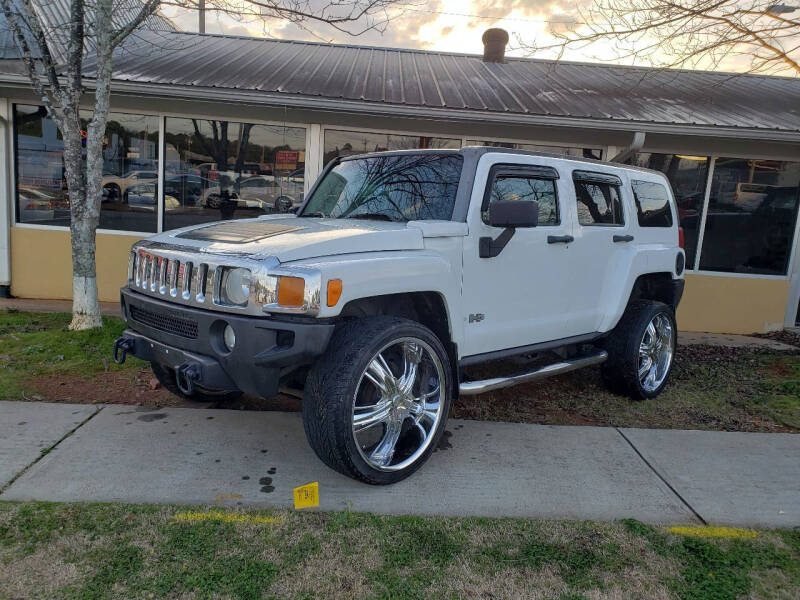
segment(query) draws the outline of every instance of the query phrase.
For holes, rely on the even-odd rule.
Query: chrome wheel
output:
[[[435,436],[443,415],[447,390],[445,373],[441,361],[432,347],[418,338],[402,338],[391,342],[374,355],[363,372],[356,388],[351,419],[353,436],[360,455],[371,467],[383,471],[399,471],[414,463],[429,447]]]
[[[652,392],[658,389],[663,383],[668,375],[673,358],[674,350],[674,332],[672,323],[669,317],[662,312],[654,316],[645,329],[639,348],[638,376],[642,387],[646,392]]]

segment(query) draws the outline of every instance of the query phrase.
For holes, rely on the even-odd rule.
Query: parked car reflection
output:
[[[229,184],[223,183],[210,187],[203,192],[200,202],[201,206],[212,209],[220,209],[226,201],[234,203],[236,209],[252,209],[264,212],[287,212],[302,202],[303,184],[300,178],[257,175]]]
[[[156,180],[158,176],[157,171],[153,170],[134,170],[120,176],[113,174],[105,174],[102,181],[103,192],[104,201],[114,202],[118,202],[122,201],[129,187],[145,181],[151,181]]]
[[[125,193],[124,202],[129,208],[141,210],[154,211],[157,203],[158,192],[156,183],[143,183],[129,187]],[[180,203],[176,197],[165,193],[164,200],[164,205],[167,210],[171,210],[179,207]]]

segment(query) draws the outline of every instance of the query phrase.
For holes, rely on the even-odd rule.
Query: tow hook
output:
[[[186,363],[176,368],[176,384],[180,391],[187,396],[191,396],[194,392],[194,382],[199,380],[201,377],[201,366],[195,363]]]
[[[115,340],[112,353],[114,362],[118,364],[123,364],[126,359],[127,353],[133,350],[135,344],[134,340],[123,336]]]

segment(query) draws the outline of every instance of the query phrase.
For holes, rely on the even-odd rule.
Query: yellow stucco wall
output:
[[[721,333],[734,333],[745,334],[783,329],[784,316],[790,289],[790,281],[782,279],[768,279],[748,277],[734,277],[687,274],[684,295],[677,314],[679,330]]]
[[[35,229],[11,227],[11,294],[23,298],[62,299],[72,299],[72,274],[70,236],[68,231]],[[113,302],[119,301],[119,290],[125,283],[129,253],[132,244],[142,238],[138,236],[108,234],[97,234],[97,271],[99,300]]]
[[[726,333],[744,333],[763,332],[782,328],[791,283],[787,280],[686,274],[686,289],[677,314],[680,330]],[[71,299],[71,256],[69,232],[60,230],[44,230],[13,227],[11,231],[12,295],[24,298]],[[131,245],[140,238],[136,236],[107,234],[97,234],[97,269],[100,300],[118,302],[120,287],[125,283],[128,255]]]

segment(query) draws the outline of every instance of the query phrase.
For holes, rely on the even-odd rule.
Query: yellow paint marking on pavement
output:
[[[254,515],[239,513],[211,512],[202,512],[188,511],[176,513],[173,518],[174,520],[184,522],[218,521],[230,523],[265,524],[272,524],[281,520],[277,517],[258,515]]]
[[[296,509],[315,507],[319,507],[319,486],[318,482],[314,482],[294,488],[294,505]]]
[[[675,526],[666,528],[669,532],[680,535],[700,537],[719,538],[742,539],[752,539],[758,536],[758,532],[750,529],[735,528],[729,527],[701,526]]]

